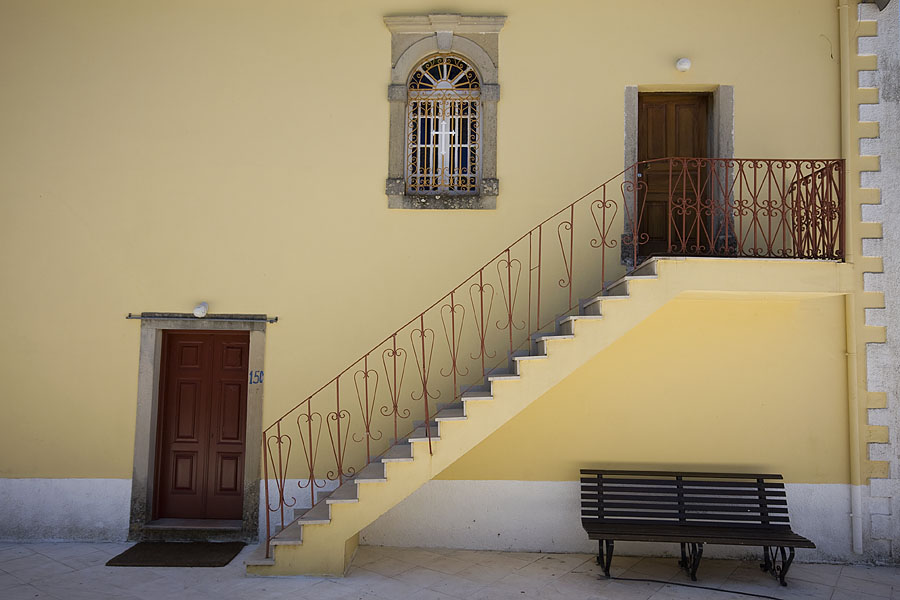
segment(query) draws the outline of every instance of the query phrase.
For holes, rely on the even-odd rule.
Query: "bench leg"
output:
[[[703,543],[681,543],[681,559],[678,565],[687,572],[693,581],[697,580],[696,574],[703,554]]]
[[[772,574],[779,581],[782,586],[786,586],[786,575],[795,557],[795,549],[792,547],[768,547],[763,547],[764,555],[764,563],[760,565],[761,569]]]
[[[610,577],[610,568],[614,547],[614,540],[598,540],[598,550],[597,563],[603,570],[606,577]],[[604,545],[605,547],[605,553],[604,550]]]

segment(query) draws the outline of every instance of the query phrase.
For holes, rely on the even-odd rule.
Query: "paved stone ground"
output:
[[[290,577],[278,578],[246,577],[242,559],[254,550],[250,546],[225,568],[139,568],[105,567],[105,561],[132,545],[128,543],[0,543],[0,599],[121,600],[163,599],[362,600],[506,600],[510,599],[735,600],[754,597],[723,591],[730,590],[784,599],[865,600],[892,598],[900,600],[900,568],[806,564],[795,564],[790,570],[788,587],[783,588],[749,561],[703,560],[698,585],[713,587],[715,591],[677,586],[673,583],[692,583],[678,570],[675,559],[615,557],[612,576],[664,580],[669,584],[607,580],[600,575],[591,555],[496,552],[443,549],[360,547],[347,578]]]

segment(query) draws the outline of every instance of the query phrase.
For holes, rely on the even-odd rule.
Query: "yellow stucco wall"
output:
[[[420,2],[86,2],[7,0],[0,4],[0,320],[5,339],[0,347],[0,477],[131,477],[140,325],[123,317],[130,311],[187,311],[204,299],[216,313],[269,313],[282,319],[267,332],[264,423],[268,424],[540,219],[622,168],[623,90],[626,85],[734,85],[735,94],[735,154],[756,157],[839,157],[840,124],[837,14],[832,0],[741,0],[722,8],[720,0],[621,2],[458,1],[444,8],[459,13],[509,15],[500,36],[499,173],[501,189],[497,211],[388,211],[383,189],[387,168],[389,36],[382,16],[423,12]],[[672,68],[675,58],[690,55],[695,67],[685,75]]]
[[[848,419],[843,295],[808,299],[780,299],[776,297],[711,298],[708,294],[682,296],[666,305],[600,353],[439,475],[439,479],[552,481],[577,479],[579,468],[640,468],[783,473],[787,481],[795,483],[849,483]]]

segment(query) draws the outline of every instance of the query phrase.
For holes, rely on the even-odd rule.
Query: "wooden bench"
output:
[[[695,582],[704,544],[749,545],[762,546],[764,562],[759,566],[786,586],[785,578],[795,554],[795,548],[815,548],[814,543],[791,530],[782,475],[651,471],[631,471],[582,469],[581,477],[582,523],[590,539],[599,541],[597,561],[608,578],[615,541],[673,542],[681,545],[680,565]]]

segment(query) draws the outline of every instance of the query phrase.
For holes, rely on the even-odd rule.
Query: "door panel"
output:
[[[241,519],[249,352],[249,334],[245,332],[164,332],[160,391],[155,517]]]
[[[177,382],[176,403],[176,421],[175,442],[199,442],[199,435],[197,430],[199,418],[197,412],[200,408],[200,398],[202,382],[198,380],[186,380],[182,378]]]
[[[214,373],[216,384],[211,416],[214,434],[211,439],[212,463],[207,475],[207,483],[209,490],[207,513],[209,518],[241,518],[227,515],[239,515],[242,507],[243,455],[245,433],[249,354],[249,342],[240,340],[226,339],[216,346],[214,362]]]
[[[638,127],[638,161],[648,161],[671,157],[707,157],[707,143],[709,96],[704,94],[646,94],[639,94]],[[671,239],[674,243],[686,237],[699,226],[697,210],[691,207],[672,216],[669,204],[670,188],[669,165],[667,160],[640,166],[639,172],[646,189],[640,211],[640,233],[648,239],[639,252],[642,257],[667,253]],[[676,190],[670,190],[674,198],[690,196],[695,177],[688,181],[680,181],[681,193]]]

